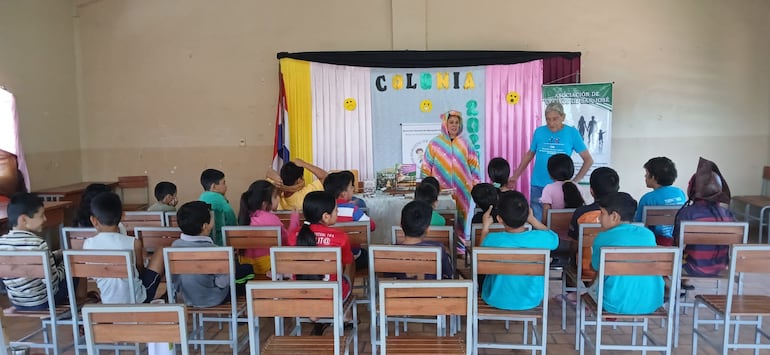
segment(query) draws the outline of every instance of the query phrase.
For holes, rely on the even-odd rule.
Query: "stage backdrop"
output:
[[[414,124],[440,124],[440,115],[450,110],[460,111],[463,116],[463,133],[472,144],[478,156],[484,180],[486,175],[486,162],[493,157],[504,157],[515,168],[524,152],[528,149],[532,134],[541,121],[543,70],[542,59],[516,64],[455,67],[415,68],[373,68],[308,62],[287,58],[281,59],[282,85],[277,117],[275,151],[276,169],[284,159],[302,158],[328,170],[343,169],[358,169],[361,179],[374,180],[376,171],[403,163],[412,163],[411,159],[404,161],[403,157],[412,154],[413,142],[402,142],[402,126]],[[521,191],[529,191],[529,170],[518,180],[516,188]]]

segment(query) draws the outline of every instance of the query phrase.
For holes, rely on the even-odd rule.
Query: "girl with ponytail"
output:
[[[351,277],[354,273],[354,260],[348,235],[342,231],[331,227],[337,221],[337,209],[335,197],[330,193],[323,191],[315,191],[307,194],[303,202],[303,210],[305,221],[295,236],[289,240],[289,245],[304,246],[341,247],[341,259],[343,266],[342,292],[344,300],[349,297],[352,289]],[[322,277],[327,281],[337,281],[339,275],[332,274]]]
[[[292,212],[290,219],[290,225],[288,230],[281,221],[279,217],[272,212],[278,207],[279,199],[279,191],[273,184],[265,180],[259,180],[252,183],[247,190],[241,195],[238,219],[238,224],[244,226],[277,226],[281,227],[281,233],[282,245],[288,245],[289,237],[296,232],[299,227],[299,214],[296,210]],[[266,275],[270,271],[271,265],[268,248],[246,249],[240,259],[241,263],[253,265],[255,275]]]

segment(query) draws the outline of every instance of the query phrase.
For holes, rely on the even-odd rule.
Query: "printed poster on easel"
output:
[[[402,157],[401,164],[415,164],[417,171],[417,179],[421,180],[420,171],[420,167],[422,163],[426,146],[429,141],[441,133],[441,123],[402,123],[401,126]]]
[[[582,182],[587,182],[591,171],[598,167],[610,165],[611,159],[612,113],[612,83],[595,83],[589,84],[543,85],[542,93],[543,103],[543,113],[550,102],[557,101],[563,105],[566,115],[564,124],[574,127],[578,130],[593,159],[594,163]],[[573,152],[572,158],[575,164],[575,172],[582,168],[582,160],[578,154]]]

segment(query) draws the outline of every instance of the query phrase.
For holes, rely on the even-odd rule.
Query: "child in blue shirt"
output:
[[[628,194],[623,192],[614,192],[599,201],[600,211],[600,222],[604,231],[599,233],[595,239],[592,248],[592,268],[598,271],[600,262],[601,247],[647,247],[656,246],[655,235],[645,227],[631,224],[637,205],[636,201]],[[608,312],[620,314],[650,314],[663,305],[664,289],[664,279],[660,276],[606,276],[604,286],[604,297],[603,308]],[[596,299],[598,290],[592,287],[589,293]]]
[[[200,181],[205,191],[200,195],[199,200],[209,204],[214,214],[216,228],[211,231],[210,235],[214,243],[218,246],[223,246],[223,240],[221,231],[221,227],[226,226],[237,226],[237,218],[235,213],[225,196],[227,189],[224,172],[214,169],[206,169],[201,173]]]
[[[553,250],[558,247],[559,239],[556,233],[547,229],[533,214],[524,195],[517,191],[509,191],[501,194],[497,208],[498,215],[493,219],[504,225],[504,232],[489,233],[489,227],[493,222],[491,205],[484,214],[482,224],[482,247],[547,249]],[[484,280],[481,294],[481,298],[492,307],[509,310],[522,310],[531,309],[540,305],[543,300],[543,287],[544,277],[537,276],[487,275]],[[524,226],[525,221],[532,225],[533,230],[527,231]]]
[[[687,200],[684,192],[679,188],[675,186],[671,186],[677,178],[677,171],[674,162],[666,157],[656,157],[647,161],[644,165],[646,187],[654,189],[641,197],[634,219],[637,222],[642,222],[642,215],[645,206],[682,206]],[[673,242],[672,233],[673,229],[673,225],[660,225],[653,228],[657,244],[663,246],[672,246]]]

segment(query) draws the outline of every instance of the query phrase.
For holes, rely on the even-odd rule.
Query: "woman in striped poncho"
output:
[[[453,196],[456,202],[458,213],[457,228],[462,231],[468,216],[471,197],[470,193],[473,186],[480,181],[480,175],[478,153],[474,151],[471,143],[462,134],[463,128],[461,112],[456,111],[450,111],[441,115],[442,125],[442,133],[428,142],[421,168],[423,176],[434,176],[439,182],[442,188],[449,188],[454,189]]]

